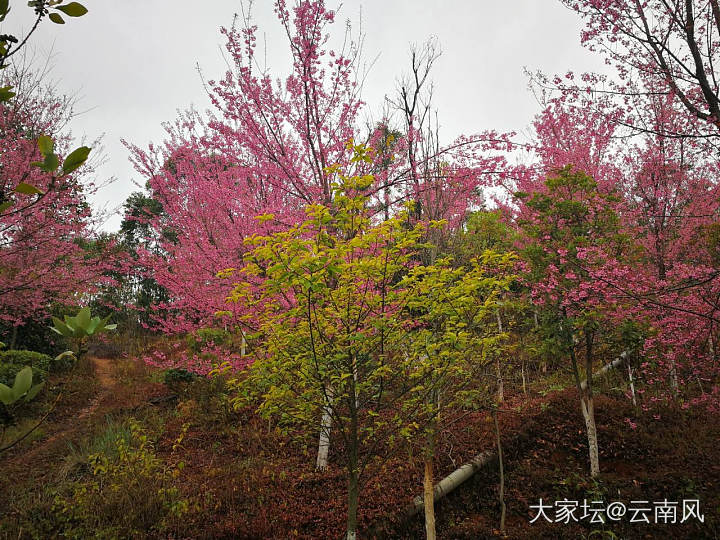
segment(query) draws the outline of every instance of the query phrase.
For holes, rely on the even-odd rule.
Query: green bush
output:
[[[4,362],[0,362],[0,383],[12,387],[17,373],[22,369],[29,364],[22,364],[8,363]],[[46,379],[47,375],[47,371],[32,365],[33,377],[32,381],[36,383]]]
[[[0,351],[0,364],[6,363],[24,365],[29,365],[49,373],[60,373],[68,370],[74,365],[74,358],[68,355],[64,356],[60,355],[54,358],[45,354],[33,351],[23,350],[10,350],[6,351]]]
[[[90,473],[78,479],[55,496],[53,512],[62,530],[61,535],[68,538],[141,538],[153,533],[160,537],[159,531],[171,532],[189,509],[189,502],[182,498],[177,486],[184,463],[180,462],[170,465],[157,455],[147,432],[134,420],[129,419],[126,430],[121,430],[115,438],[112,451],[105,453],[92,454],[87,457],[87,463]],[[173,452],[180,446],[187,430],[187,424],[173,444]]]
[[[203,349],[211,343],[211,342],[218,346],[228,347],[232,347],[232,334],[226,330],[214,328],[201,328],[186,337],[186,342],[189,350],[195,353],[201,353]]]
[[[51,357],[45,354],[27,350],[9,350],[5,351],[0,351],[0,363],[6,363],[24,365],[28,365],[42,370],[47,372],[51,371],[51,367],[52,361]]]
[[[196,374],[184,369],[172,368],[165,371],[164,376],[164,384],[171,387],[174,385],[181,383],[189,383],[193,381],[197,376]]]

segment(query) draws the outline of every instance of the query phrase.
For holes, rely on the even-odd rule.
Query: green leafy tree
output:
[[[246,264],[238,273],[240,280],[231,296],[232,300],[246,305],[247,315],[243,322],[258,345],[253,347],[254,363],[238,385],[237,405],[258,399],[261,415],[277,418],[283,428],[317,426],[319,418],[329,414],[336,434],[342,438],[348,482],[347,538],[356,538],[361,473],[393,431],[393,423],[383,412],[393,408],[402,394],[392,390],[397,378],[407,331],[398,313],[415,291],[399,286],[400,277],[406,273],[420,247],[425,228],[421,225],[410,227],[404,214],[374,225],[367,217],[367,199],[363,194],[374,182],[371,176],[347,177],[334,167],[334,212],[327,207],[316,204],[307,208],[308,218],[299,225],[271,236],[253,237],[248,241],[255,247],[246,257]],[[355,159],[366,159],[362,151]]]
[[[496,315],[501,297],[511,286],[515,278],[511,272],[516,256],[510,252],[502,254],[487,250],[481,256],[460,267],[452,267],[450,259],[442,259],[430,266],[420,266],[411,270],[400,286],[413,292],[408,299],[405,311],[406,323],[412,327],[400,371],[409,389],[401,401],[402,409],[397,418],[403,436],[420,444],[424,460],[424,501],[427,538],[435,539],[433,463],[437,435],[448,419],[446,415],[449,410],[461,408],[474,408],[487,401],[488,392],[484,377],[487,365],[504,336],[496,324]]]

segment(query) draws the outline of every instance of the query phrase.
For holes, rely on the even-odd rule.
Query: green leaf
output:
[[[64,358],[69,357],[73,357],[76,355],[71,351],[63,351],[65,352],[61,353],[54,358],[56,362],[61,360]]]
[[[75,150],[65,158],[62,168],[65,175],[75,170],[81,166],[86,161],[91,150],[89,147],[84,146]]]
[[[7,201],[0,204],[0,213],[4,212],[5,211],[13,205],[13,202],[11,201]]]
[[[56,7],[55,9],[59,10],[71,17],[79,17],[85,15],[88,11],[85,7],[77,2],[71,2],[71,3],[61,6]]]
[[[72,329],[65,323],[56,317],[52,317],[54,324],[51,328],[52,330],[61,335],[67,337],[72,337],[74,333],[73,329]]]
[[[0,0],[0,22],[2,22],[10,11],[9,2],[9,0]]]
[[[90,325],[91,317],[91,313],[90,309],[87,305],[79,311],[75,318],[77,322],[78,327],[85,331],[87,334]]]
[[[23,395],[31,388],[32,384],[32,369],[30,366],[26,366],[17,373],[15,377],[14,384],[12,389],[15,399],[19,399]]]
[[[15,187],[15,192],[27,195],[34,195],[44,193],[40,189],[30,184],[22,182]]]
[[[49,18],[53,23],[60,24],[65,24],[65,22],[61,16],[59,14],[55,13],[50,13]]]
[[[54,145],[52,138],[45,136],[40,136],[38,139],[38,145],[39,149],[43,156],[46,156],[53,153]]]
[[[41,382],[37,384],[33,386],[32,386],[25,396],[24,400],[27,402],[35,398],[39,392],[44,386],[45,382]]]
[[[117,328],[117,324],[109,324],[111,325],[107,325],[103,328],[106,330],[115,330]]]
[[[16,400],[14,396],[14,393],[11,388],[10,388],[4,384],[0,383],[0,401],[5,405],[9,405],[15,402]]]
[[[88,335],[92,335],[94,334],[96,330],[102,330],[102,329],[104,325],[101,325],[102,321],[99,317],[93,317],[90,321],[87,330]]]
[[[0,87],[0,102],[6,102],[16,95],[17,94],[13,92],[10,90],[14,87],[10,86],[6,86],[4,87]]]
[[[51,153],[45,156],[45,159],[41,168],[44,171],[50,173],[56,171],[59,165],[59,159],[57,155]]]

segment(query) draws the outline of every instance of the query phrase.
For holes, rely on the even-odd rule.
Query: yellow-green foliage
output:
[[[87,460],[91,475],[74,482],[66,493],[56,495],[53,510],[58,520],[63,526],[62,535],[69,538],[126,538],[140,536],[152,530],[171,530],[174,521],[183,516],[188,510],[188,502],[182,499],[174,482],[179,476],[184,466],[183,461],[169,465],[156,455],[148,435],[137,422],[131,419],[129,423],[130,439],[120,436],[115,439],[114,457],[104,454],[91,454]],[[173,451],[181,444],[186,430],[187,425],[173,447]]]
[[[404,355],[397,369],[408,386],[402,405],[403,412],[412,411],[412,415],[397,414],[398,423],[406,422],[399,433],[410,440],[423,426],[425,431],[433,432],[444,408],[456,406],[472,408],[479,405],[487,396],[481,375],[489,356],[501,347],[506,335],[499,332],[495,317],[501,297],[508,292],[516,277],[512,272],[516,257],[512,252],[501,254],[487,249],[481,256],[473,259],[466,266],[454,266],[452,259],[442,259],[429,266],[418,266],[410,270],[399,286],[415,292],[408,297],[404,314],[410,327]]]

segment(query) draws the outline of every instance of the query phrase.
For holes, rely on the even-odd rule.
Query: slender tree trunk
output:
[[[592,390],[592,336],[586,334],[586,379],[584,383],[581,382],[580,377],[577,360],[574,349],[574,342],[570,349],[570,353],[573,370],[575,376],[577,389],[580,397],[581,410],[586,427],[586,431],[589,449],[590,469],[592,477],[597,477],[600,471],[599,466],[599,455],[597,433],[594,412],[594,406]]]
[[[433,472],[434,452],[434,434],[430,433],[428,437],[428,447],[424,459],[424,490],[423,499],[425,520],[426,540],[436,540],[436,535],[434,505],[434,476]]]
[[[635,389],[634,384],[634,380],[632,371],[632,367],[628,364],[628,369],[629,381],[632,399],[633,406],[637,408],[637,402]]]
[[[350,460],[350,465],[352,469],[349,474],[348,491],[348,504],[347,527],[347,540],[356,540],[357,536],[357,516],[359,501],[359,478],[357,456],[356,456]]]
[[[247,344],[246,339],[245,332],[241,330],[241,357],[245,357],[246,355],[246,346]]]
[[[323,411],[321,422],[316,463],[316,470],[323,471],[328,467],[328,457],[330,446],[330,432],[332,425],[332,404],[333,394],[331,390],[326,391],[327,401]]]
[[[356,405],[357,396],[354,383],[351,388],[351,394],[349,397],[350,429],[348,441],[349,445],[348,467],[349,465],[348,490],[347,540],[356,540],[357,536],[357,528],[358,522],[357,517],[359,502],[359,448],[358,425],[358,411]]]
[[[593,358],[593,334],[586,332],[586,374],[587,380],[584,411],[590,455],[591,475],[594,478],[598,476],[600,472],[599,465],[599,455],[598,442],[594,410],[594,405],[592,380],[593,374],[592,370]]]
[[[527,385],[526,381],[525,364],[524,359],[521,363],[521,364],[522,386],[524,395],[528,396],[527,395]]]
[[[594,409],[594,401],[592,395],[582,401],[582,410],[585,421],[589,448],[590,465],[591,475],[594,478],[598,476],[600,472],[599,463],[599,451]]]
[[[502,374],[500,364],[500,359],[496,357],[495,365],[496,365],[497,390],[497,401],[501,403],[504,401],[504,390]]]
[[[506,505],[504,501],[504,467],[502,450],[499,424],[498,419],[498,414],[497,410],[493,410],[493,416],[495,427],[498,456],[500,481],[499,488],[499,501],[501,506],[500,529],[501,533],[505,535]]]
[[[497,401],[501,403],[504,401],[504,391],[503,380],[499,356],[496,354],[495,363],[496,367],[497,389]],[[501,316],[499,309],[496,313],[498,328],[499,333],[503,334],[503,328]]]

